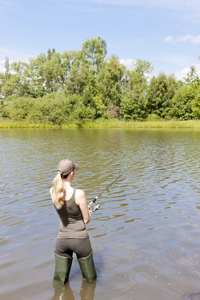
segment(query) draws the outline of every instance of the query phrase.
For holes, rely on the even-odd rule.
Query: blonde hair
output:
[[[64,194],[65,190],[63,181],[60,174],[57,174],[52,183],[53,187],[52,199],[56,208],[59,209],[61,209],[64,204]]]

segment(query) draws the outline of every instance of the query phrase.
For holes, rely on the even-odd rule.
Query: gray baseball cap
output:
[[[75,170],[78,170],[80,168],[78,164],[72,162],[74,161],[67,159],[62,159],[58,164],[57,169],[61,174],[65,176],[71,174],[69,173]]]

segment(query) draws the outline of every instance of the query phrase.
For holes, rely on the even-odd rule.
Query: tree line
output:
[[[184,80],[177,80],[173,74],[169,75],[161,73],[157,76],[149,77],[153,69],[151,63],[145,60],[136,59],[132,69],[127,69],[114,54],[107,58],[107,46],[106,41],[99,37],[85,40],[80,51],[65,51],[61,54],[50,48],[47,53],[42,53],[26,62],[17,61],[9,64],[9,57],[5,58],[5,71],[0,73],[0,114],[2,119],[41,121],[61,124],[66,122],[78,120],[104,118],[115,118],[129,120],[164,119],[178,119],[182,120],[195,119],[200,119],[200,80],[193,65]]]

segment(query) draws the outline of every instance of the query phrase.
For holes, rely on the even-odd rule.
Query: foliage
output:
[[[99,37],[97,39],[95,38],[90,39],[92,40],[87,39],[83,44],[82,49],[82,51],[85,61],[87,61],[89,67],[95,69],[96,74],[100,71],[102,66],[103,66],[104,60],[107,54],[107,46],[105,40],[104,40]]]
[[[153,114],[149,114],[146,119],[146,121],[161,121],[162,120],[161,117],[157,116],[159,115]]]
[[[198,102],[198,96],[200,88],[200,81],[193,65],[187,75],[187,77],[185,80],[185,85],[180,86],[178,90],[176,92],[172,100],[172,103],[170,113],[171,117],[180,119],[182,120],[186,120],[194,118],[198,118],[198,114],[199,116],[200,114]]]
[[[147,90],[147,98],[148,100],[147,105],[147,109],[148,113],[154,114],[162,118],[168,118],[172,99],[175,94],[176,90],[177,90],[178,84],[176,80],[172,74],[168,76],[163,73],[160,73],[156,79],[155,75],[151,80]]]
[[[192,114],[195,119],[200,119],[200,91],[199,89],[199,93],[195,96],[193,101],[192,102]]]
[[[147,105],[146,93],[147,85],[147,74],[151,72],[152,70],[151,64],[147,61],[137,60],[135,64],[134,63],[135,67],[132,71],[128,70],[126,74],[126,84],[125,89],[124,89],[120,106],[120,113],[121,117],[128,120],[129,119],[144,119],[147,115],[146,105]]]
[[[121,101],[122,91],[122,86],[125,69],[123,65],[121,64],[120,63],[117,57],[113,55],[107,62],[105,66],[106,67],[101,70],[97,79],[98,83],[98,91],[105,106],[108,107],[112,105],[117,106],[119,106]]]
[[[11,119],[16,121],[19,120],[26,120],[36,122],[40,121],[45,122],[49,122],[53,124],[59,124],[71,121],[82,119],[94,119],[95,110],[85,106],[81,97],[77,95],[74,95],[66,97],[66,96],[53,93],[50,95],[35,99],[26,97],[17,97],[11,101],[5,101],[2,113],[2,117]]]
[[[182,120],[195,119],[200,119],[200,81],[196,69],[192,66],[183,82],[177,81],[173,75],[160,74],[149,79],[148,78],[153,69],[149,61],[138,59],[134,62],[132,69],[127,69],[114,54],[107,58],[107,46],[106,41],[99,37],[88,39],[84,42],[80,50],[65,51],[61,54],[54,49],[48,49],[47,53],[40,53],[36,58],[30,58],[26,63],[21,61],[10,63],[8,57],[5,58],[5,65],[4,72],[0,72],[0,118],[22,121],[50,123],[59,126],[66,123],[73,122],[80,125],[87,120],[94,120],[100,118],[106,119],[141,120],[148,120],[154,122],[165,119],[178,119]]]
[[[192,110],[191,105],[192,101],[194,98],[194,94],[190,87],[186,86],[181,86],[177,91],[172,100],[172,107],[170,113],[171,117],[176,118],[182,120],[187,120],[192,118]]]

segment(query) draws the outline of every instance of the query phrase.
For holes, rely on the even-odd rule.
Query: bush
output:
[[[2,113],[2,117],[11,118],[9,119],[16,120],[25,120],[27,117],[33,106],[33,99],[29,98],[21,97],[17,98],[16,98],[11,101],[12,100],[6,100],[3,105]]]
[[[171,108],[169,114],[171,118],[174,118],[182,120],[187,120],[192,118],[192,109],[191,104],[195,96],[195,92],[191,87],[187,86],[181,86],[177,91],[174,96],[171,102]]]
[[[63,95],[58,95],[56,98],[53,93],[53,95],[44,96],[43,98],[38,98],[34,100],[34,104],[31,111],[30,111],[27,119],[30,121],[38,121],[49,122],[55,124],[61,124],[67,121],[71,112],[72,106],[69,100]]]
[[[194,118],[196,119],[200,119],[200,94],[197,94],[193,101],[192,102],[192,113]]]
[[[161,120],[163,119],[159,116],[155,114],[149,114],[146,119],[146,121],[156,121]]]
[[[66,96],[65,95],[52,93],[41,98],[37,98],[35,99],[27,97],[23,97],[15,98],[17,97],[12,97],[6,100],[3,104],[1,110],[1,115],[3,118],[7,118],[18,121],[28,120],[30,122],[48,122],[54,124],[61,124],[72,121],[77,121],[87,119],[95,119],[96,113],[96,109],[89,106],[84,105],[83,100],[80,96],[76,95],[72,95]]]

